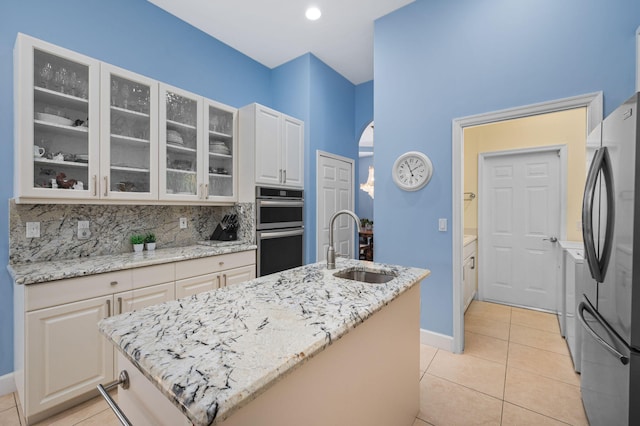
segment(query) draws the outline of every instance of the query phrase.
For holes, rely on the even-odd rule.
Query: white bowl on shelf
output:
[[[167,133],[167,142],[177,144],[183,145],[184,143],[181,134],[174,130],[168,130]]]
[[[70,126],[75,122],[70,119],[61,116],[45,113],[36,113],[36,119],[47,122],[55,124]]]

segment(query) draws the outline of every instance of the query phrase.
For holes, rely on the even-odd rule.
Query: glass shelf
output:
[[[43,158],[34,158],[34,164],[43,164],[61,166],[71,167],[84,168],[88,168],[88,163],[84,162],[65,161],[61,161]]]

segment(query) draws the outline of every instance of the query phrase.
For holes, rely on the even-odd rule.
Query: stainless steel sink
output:
[[[335,277],[368,283],[375,284],[379,284],[388,282],[396,277],[395,273],[391,271],[384,271],[382,272],[378,271],[366,270],[355,268],[349,268],[337,272],[333,274]]]

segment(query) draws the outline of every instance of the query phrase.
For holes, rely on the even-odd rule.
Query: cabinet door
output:
[[[152,80],[107,64],[101,64],[101,176],[99,183],[101,198],[124,200],[154,200],[158,198],[158,85]]]
[[[26,405],[27,417],[95,389],[98,384],[113,381],[113,346],[98,332],[97,322],[111,314],[112,295],[102,297],[76,302],[30,312],[26,314],[26,346],[25,350],[26,362]]]
[[[202,124],[203,114],[203,98],[190,93],[160,83],[159,88],[160,99],[159,104],[160,123],[159,128],[159,197],[164,200],[181,201],[197,201],[202,199],[204,195],[200,169],[204,163],[203,156],[203,128]]]
[[[281,114],[268,108],[257,105],[255,116],[255,179],[256,183],[271,185],[282,185],[282,179],[283,167],[281,153]]]
[[[304,136],[303,123],[290,117],[283,116],[283,139],[282,143],[283,173],[282,184],[289,186],[302,188],[304,185]]]
[[[15,149],[17,157],[15,176],[15,195],[19,200],[28,198],[85,199],[97,198],[97,180],[99,163],[99,62],[79,54],[24,35],[19,33],[16,44],[14,93],[16,121],[15,134]]]
[[[213,273],[176,281],[176,298],[179,299],[203,292],[218,289],[220,286],[221,275],[217,273]]]
[[[173,282],[150,286],[133,290],[133,291],[115,294],[115,313],[118,314],[138,310],[143,308],[175,299],[175,287]]]
[[[256,277],[256,265],[251,265],[228,270],[222,272],[221,286],[228,286],[248,281]]]
[[[204,140],[203,154],[204,163],[202,168],[204,187],[203,192],[205,200],[216,201],[235,201],[237,197],[237,155],[236,126],[237,110],[210,100],[205,100],[204,112],[205,134]]]

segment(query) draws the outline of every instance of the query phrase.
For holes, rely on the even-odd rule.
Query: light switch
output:
[[[438,230],[441,232],[446,232],[447,230],[447,219],[445,218],[440,218],[438,224]]]

